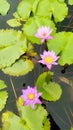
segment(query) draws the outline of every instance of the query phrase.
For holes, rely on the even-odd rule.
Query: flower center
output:
[[[35,94],[32,93],[28,94],[28,99],[32,100],[33,98],[34,100],[34,95]]]
[[[47,36],[47,33],[43,32],[42,35],[43,38]]]
[[[53,60],[52,57],[48,56],[47,57],[46,56],[44,60],[46,64],[48,64],[52,63]]]

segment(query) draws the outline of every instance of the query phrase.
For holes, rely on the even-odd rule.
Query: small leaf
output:
[[[7,87],[3,80],[0,80],[0,90],[3,89]]]
[[[7,20],[7,24],[12,27],[16,27],[21,26],[21,23],[16,19],[9,19],[11,20]]]
[[[0,14],[4,16],[5,15],[6,15],[10,7],[10,4],[6,1],[8,0],[0,0]]]
[[[24,24],[23,29],[25,35],[27,36],[28,40],[29,40],[34,43],[40,44],[40,39],[35,37],[36,36],[34,36],[37,31],[38,28],[42,26],[48,26],[53,29],[53,30],[52,34],[53,36],[56,31],[55,25],[52,21],[47,18],[39,17],[32,17],[34,18],[29,18],[29,20]],[[31,31],[30,32],[30,30],[31,30]]]
[[[2,69],[3,72],[10,75],[15,76],[19,76],[27,74],[28,72],[33,71],[31,70],[35,67],[34,66],[31,60],[25,60],[19,59],[21,60],[16,61],[13,65],[4,69]]]
[[[5,106],[8,96],[8,93],[4,90],[5,91],[1,90],[7,87],[3,80],[0,80],[0,91],[1,89],[0,94],[0,111],[2,111],[2,110]]]
[[[5,91],[1,91],[0,94],[0,111],[2,111],[2,110],[5,106],[8,96],[8,93]]]

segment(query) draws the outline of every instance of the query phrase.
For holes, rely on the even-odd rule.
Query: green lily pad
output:
[[[51,50],[55,51],[55,53],[60,55],[60,57],[58,61],[59,64],[61,65],[70,64],[68,65],[73,64],[73,33],[69,32],[60,32],[54,35],[54,39],[53,39],[49,41],[48,40],[47,46],[49,50]]]
[[[2,117],[2,121],[3,125],[2,128],[5,130],[17,130],[15,129],[22,130],[38,130],[36,129],[41,130],[50,130],[50,123],[47,118],[47,111],[40,105],[35,108],[37,109],[32,110],[30,106],[25,106],[27,107],[21,106],[19,106],[20,112],[19,111],[20,115],[21,116],[18,116],[13,113],[8,111],[4,113],[3,113]],[[35,115],[35,119],[34,117]],[[38,119],[38,123],[37,121]]]
[[[29,40],[34,43],[40,44],[40,39],[35,37],[36,36],[34,36],[37,31],[39,27],[44,26],[48,26],[53,29],[53,31],[51,35],[54,35],[56,31],[55,25],[52,21],[47,18],[41,17],[32,17],[34,18],[29,18],[29,20],[24,24],[23,29],[24,34],[27,36],[28,40]],[[30,30],[31,30],[31,31],[30,32]]]
[[[3,90],[3,89],[7,87],[3,80],[0,80],[0,111],[2,111],[6,104],[7,98],[8,98],[8,94],[7,91]]]
[[[4,16],[5,15],[6,15],[10,7],[10,4],[6,1],[8,0],[0,0],[0,14]]]
[[[25,0],[22,0],[19,4],[17,8],[17,12],[20,17],[24,20],[27,20],[25,19],[29,18],[32,8],[32,6],[34,2],[34,0],[27,0],[29,1]]]
[[[26,74],[31,71],[32,71],[32,70],[34,67],[33,62],[30,60],[23,60],[21,59],[17,61],[12,65],[11,66],[1,70],[3,71],[3,72],[10,75],[15,76],[21,76]]]
[[[61,1],[57,0],[44,0],[40,1],[37,7],[35,15],[47,17],[51,19],[52,18],[52,14],[56,22],[61,22],[59,21],[65,20],[63,19],[67,16],[68,12],[68,8],[64,1],[65,0],[59,0]]]
[[[54,101],[58,100],[61,96],[62,92],[60,85],[54,82],[51,82],[52,77],[52,73],[50,72],[51,73],[47,72],[45,72],[40,75],[39,76],[37,80],[35,85],[36,85],[39,92],[42,92],[42,95],[41,95],[43,99],[50,101]]]
[[[35,130],[33,129],[38,130],[36,129],[41,130],[50,130],[50,124],[48,119],[47,121],[47,114],[48,114],[46,110],[40,105],[36,105],[35,108],[36,109],[32,109],[28,104],[27,106],[23,107],[25,106],[18,106],[19,108],[18,109],[20,112],[21,118],[25,120],[26,121],[26,125],[27,123],[29,127],[31,130]],[[38,119],[38,123],[37,121]]]
[[[73,5],[73,0],[68,0],[68,4],[70,5]]]
[[[20,31],[10,30],[3,31],[5,30],[1,31],[0,36],[1,39],[0,40],[1,45],[0,46],[0,68],[2,68],[7,67],[11,65],[18,59],[19,59],[19,57],[25,53],[27,49],[27,42],[25,37]]]
[[[16,27],[21,26],[20,20],[19,22],[17,19],[9,19],[11,20],[7,20],[7,24],[12,27]]]
[[[3,125],[2,124],[2,129],[7,130],[17,130],[15,129],[20,130],[30,130],[30,129],[23,119],[22,119],[18,116],[11,112],[7,111],[8,112],[3,113],[2,117],[2,121]]]

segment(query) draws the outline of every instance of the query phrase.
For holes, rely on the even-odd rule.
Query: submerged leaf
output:
[[[37,31],[39,27],[45,26],[49,26],[52,30],[53,29],[51,36],[52,34],[53,36],[56,31],[55,25],[52,21],[47,18],[39,17],[32,17],[34,18],[31,18],[24,24],[23,29],[24,33],[27,37],[28,39],[29,40],[34,43],[40,44],[40,39],[35,37],[36,36],[34,36]],[[31,31],[30,32],[30,30],[31,30]]]
[[[30,70],[31,72],[34,66],[32,61],[30,60],[25,60],[19,59],[21,60],[16,61],[13,65],[4,69],[2,69],[3,72],[10,75],[15,76],[19,76],[27,74]]]
[[[71,32],[60,32],[56,34],[55,33],[54,39],[53,39],[47,42],[49,43],[47,45],[49,50],[51,50],[55,51],[55,53],[60,55],[60,57],[58,61],[59,64],[61,65],[65,65],[66,63],[70,65],[71,64],[73,64],[73,33]]]
[[[10,7],[10,4],[6,1],[8,0],[0,0],[0,14],[4,16],[5,15],[6,15]]]

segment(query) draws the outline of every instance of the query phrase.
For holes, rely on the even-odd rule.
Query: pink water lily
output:
[[[39,98],[42,94],[41,92],[37,92],[37,87],[36,86],[32,88],[33,87],[27,86],[27,89],[22,89],[22,93],[21,97],[24,101],[24,107],[25,105],[29,105],[33,108],[31,109],[34,109],[34,105],[37,104],[41,104],[42,103]]]
[[[53,65],[57,65],[59,63],[55,62],[58,60],[59,56],[56,56],[54,51],[50,51],[52,52],[44,50],[43,54],[40,54],[40,56],[42,59],[37,62],[44,64],[42,65],[46,65],[49,70],[51,70],[52,66]]]
[[[37,38],[40,38],[40,42],[42,43],[46,41],[44,40],[53,39],[53,36],[51,36],[51,33],[53,29],[49,28],[51,27],[45,26],[41,26],[43,27],[39,27],[35,35]]]

